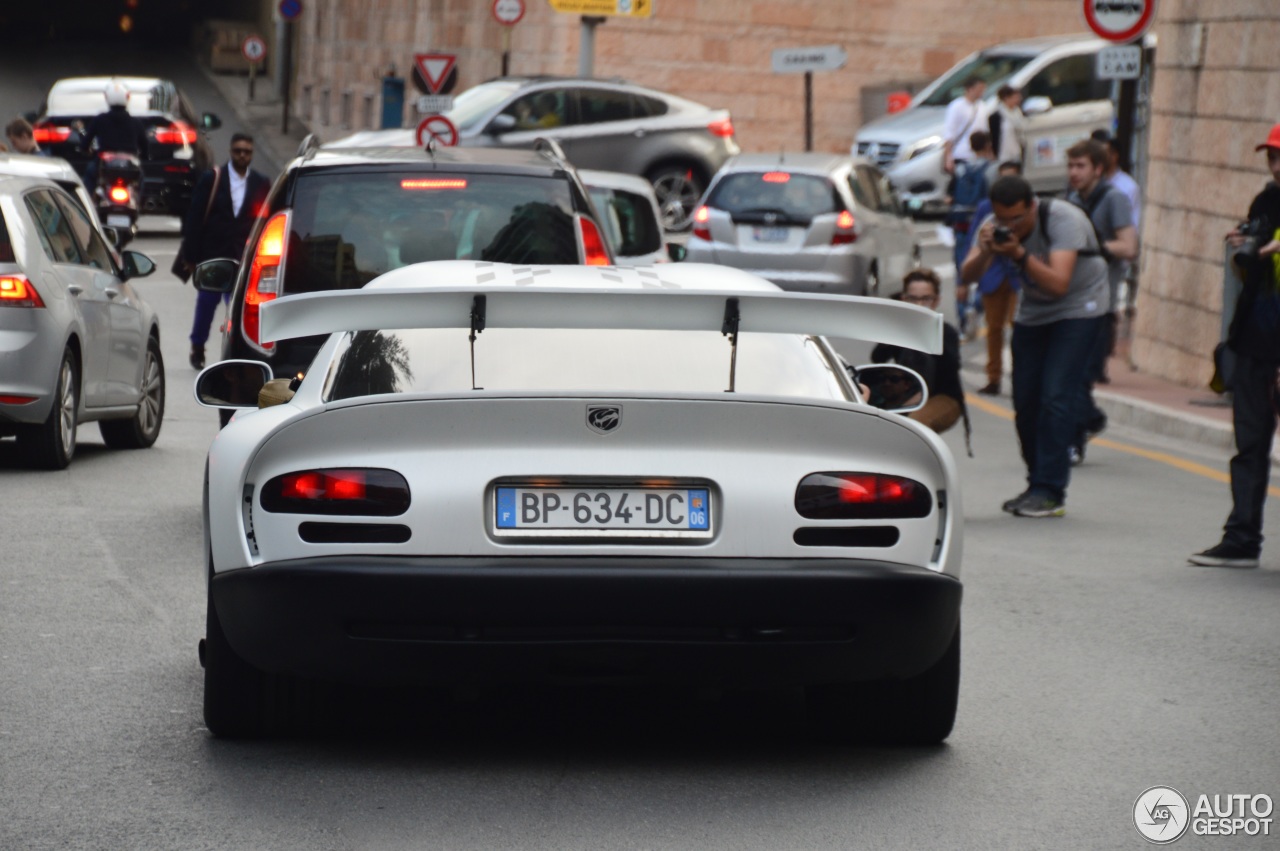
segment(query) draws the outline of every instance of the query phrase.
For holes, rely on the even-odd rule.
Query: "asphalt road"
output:
[[[25,470],[11,440],[0,443],[0,849],[363,849],[1124,848],[1145,848],[1130,815],[1136,797],[1151,785],[1168,784],[1187,794],[1280,793],[1276,603],[1280,592],[1280,557],[1273,548],[1258,571],[1211,570],[1185,566],[1186,553],[1213,544],[1228,506],[1224,454],[1117,428],[1095,443],[1072,482],[1066,519],[1035,521],[1004,516],[998,504],[1021,489],[1022,473],[1008,412],[984,399],[972,408],[974,458],[965,456],[960,434],[948,435],[962,475],[966,536],[963,673],[958,723],[947,745],[921,749],[831,749],[804,737],[802,697],[787,691],[724,694],[602,688],[514,690],[442,697],[402,692],[343,693],[345,721],[329,735],[242,744],[211,739],[201,721],[201,673],[195,650],[205,624],[199,514],[201,473],[217,418],[191,399],[186,337],[194,294],[166,273],[176,246],[170,220],[151,220],[133,247],[154,257],[161,271],[137,286],[160,311],[169,395],[162,435],[150,451],[108,451],[92,425],[81,428],[77,457],[63,473]],[[1187,837],[1177,848],[1275,848],[1276,838]],[[11,67],[0,62],[0,108],[14,102]],[[231,116],[210,91],[195,105]],[[1273,499],[1266,514],[1270,529],[1280,520]]]

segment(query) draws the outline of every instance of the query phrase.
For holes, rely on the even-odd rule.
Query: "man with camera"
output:
[[[962,281],[967,284],[978,281],[997,257],[1008,259],[1019,272],[1023,293],[1014,322],[1012,342],[1015,424],[1027,472],[1027,489],[1004,503],[1003,510],[1020,517],[1056,517],[1065,515],[1065,496],[1070,474],[1068,454],[1079,417],[1080,400],[1087,388],[1089,358],[1109,305],[1107,265],[1101,256],[1093,227],[1084,211],[1065,201],[1037,200],[1029,182],[1020,176],[1003,176],[991,188],[992,215],[980,224],[976,240],[962,266]]]
[[[1256,151],[1265,150],[1272,181],[1252,200],[1247,221],[1228,234],[1227,241],[1235,250],[1233,257],[1244,285],[1228,332],[1227,345],[1237,356],[1231,382],[1234,432],[1237,452],[1229,464],[1233,504],[1220,544],[1188,557],[1193,565],[1220,567],[1257,567],[1263,538],[1261,528],[1271,466],[1270,454],[1277,423],[1277,374],[1280,363],[1280,124],[1276,124]]]

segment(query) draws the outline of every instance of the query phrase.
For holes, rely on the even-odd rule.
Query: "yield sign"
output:
[[[427,85],[431,94],[438,94],[448,77],[455,64],[456,55],[432,54],[415,54],[414,59],[418,69]]]

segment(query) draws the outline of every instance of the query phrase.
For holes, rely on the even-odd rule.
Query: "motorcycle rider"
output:
[[[147,147],[147,137],[146,128],[140,120],[129,114],[126,108],[130,94],[125,84],[117,79],[112,79],[103,91],[109,109],[95,116],[82,133],[79,149],[82,153],[89,153],[93,142],[97,141],[99,151],[129,153],[141,159]],[[90,161],[86,174],[86,183],[91,189],[97,185],[97,157]]]

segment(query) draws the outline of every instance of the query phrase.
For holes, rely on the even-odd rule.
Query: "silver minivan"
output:
[[[963,81],[975,75],[987,81],[986,115],[995,109],[997,88],[1006,83],[1021,90],[1027,122],[1024,137],[1024,173],[1037,192],[1052,193],[1065,189],[1066,148],[1097,129],[1113,130],[1112,82],[1096,77],[1097,53],[1110,43],[1089,35],[1029,39],[1005,43],[971,54],[919,93],[906,110],[874,120],[858,130],[852,152],[873,159],[886,172],[912,212],[931,214],[944,213],[947,177],[943,170],[943,126],[946,106],[963,92]]]

